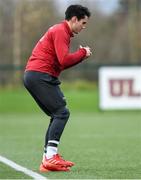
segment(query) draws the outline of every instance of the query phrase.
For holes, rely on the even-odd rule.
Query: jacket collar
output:
[[[67,22],[66,21],[65,19],[63,22],[63,23],[67,31],[70,36],[70,37],[74,37],[74,36]]]

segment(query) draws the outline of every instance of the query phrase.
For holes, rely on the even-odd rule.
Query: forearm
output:
[[[70,53],[65,56],[65,57],[60,60],[60,63],[62,67],[62,69],[66,69],[71,67],[74,66],[79,63],[85,58],[86,54],[86,50],[82,48],[83,49],[79,49],[77,52],[73,53]]]

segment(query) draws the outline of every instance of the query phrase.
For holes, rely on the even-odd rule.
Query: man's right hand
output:
[[[90,57],[92,55],[91,48],[87,46],[86,47],[82,47],[80,44],[80,48],[84,48],[86,51],[86,58]]]

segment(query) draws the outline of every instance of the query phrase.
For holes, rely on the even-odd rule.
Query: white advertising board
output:
[[[104,110],[117,109],[141,109],[141,67],[101,67],[99,70],[99,102],[100,108]]]

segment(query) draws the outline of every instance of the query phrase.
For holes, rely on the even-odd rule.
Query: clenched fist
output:
[[[80,48],[84,48],[86,51],[86,58],[87,58],[92,55],[91,48],[89,46],[83,47],[80,45]]]

